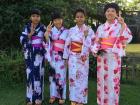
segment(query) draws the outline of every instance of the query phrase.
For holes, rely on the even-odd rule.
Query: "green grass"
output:
[[[140,53],[140,44],[130,44],[126,47],[126,51],[132,53]]]
[[[23,84],[19,84],[11,87],[5,86],[7,87],[1,87],[0,90],[0,105],[25,105],[25,85]],[[120,105],[140,105],[140,99],[139,101],[140,93],[139,95],[140,91],[140,84],[139,80],[136,84],[126,83],[121,84],[121,88],[120,101]],[[97,105],[96,100],[96,84],[95,80],[91,79],[89,81],[89,97],[88,104],[86,105]],[[48,105],[49,96],[49,92],[48,85],[46,82],[45,89],[45,100],[43,105]],[[69,100],[67,100],[65,105],[70,105],[69,102]],[[55,105],[57,105],[56,103]]]

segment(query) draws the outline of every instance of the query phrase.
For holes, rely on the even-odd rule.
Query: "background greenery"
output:
[[[39,8],[42,12],[42,24],[43,22],[46,26],[48,24],[50,20],[50,16],[51,12],[57,9],[57,10],[61,11],[65,20],[65,24],[68,28],[74,25],[73,17],[73,12],[74,12],[76,8],[81,7],[85,9],[87,13],[87,20],[91,20],[86,22],[90,25],[92,25],[92,18],[93,19],[95,19],[99,21],[100,22],[102,22],[106,19],[102,16],[103,14],[103,6],[106,2],[110,2],[114,1],[119,4],[121,8],[124,12],[129,10],[131,11],[135,10],[140,10],[140,0],[133,0],[133,2],[127,2],[127,0],[0,0],[0,44],[0,49],[7,49],[11,47],[18,48],[16,47],[20,48],[19,40],[19,36],[23,27],[23,26],[29,19],[30,10],[34,8]],[[135,22],[130,22],[133,23]]]

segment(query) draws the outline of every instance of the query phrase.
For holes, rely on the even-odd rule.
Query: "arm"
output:
[[[51,60],[51,39],[50,41],[52,27],[51,25],[51,21],[50,23],[47,27],[45,34],[44,32],[45,42],[44,40],[43,44],[45,51],[45,59],[50,62]]]
[[[125,20],[121,17],[121,13],[119,13],[119,17],[117,17],[118,21],[121,25],[120,33],[120,37],[119,40],[123,43],[121,44],[126,44],[131,42],[132,38],[132,36],[131,32],[128,27],[124,21]]]
[[[26,46],[30,43],[30,39],[28,33],[27,25],[26,25],[23,30],[21,35],[20,36],[20,42],[23,47],[28,47]]]
[[[90,51],[90,48],[92,44],[92,39],[96,38],[95,37],[94,31],[91,29],[90,30],[89,28],[87,37],[85,37],[85,41],[84,41],[82,50],[81,55],[88,55]]]
[[[68,59],[70,51],[69,53],[69,49],[71,41],[70,30],[68,36],[69,37],[67,37],[65,42],[63,55],[63,59]]]
[[[132,35],[130,30],[126,24],[125,23],[123,27],[125,28],[122,28],[121,34],[120,37],[120,41],[123,43],[121,44],[126,44],[130,43],[132,39]]]
[[[93,36],[91,40],[92,42],[91,47],[90,48],[93,55],[96,55],[100,49],[100,44],[101,30],[101,26],[99,26],[97,30],[95,35]]]

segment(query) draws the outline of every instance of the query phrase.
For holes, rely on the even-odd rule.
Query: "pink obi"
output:
[[[63,51],[64,50],[64,46],[65,42],[64,40],[54,40],[53,43],[53,50],[56,51]]]
[[[42,42],[42,38],[37,36],[32,36],[31,40],[32,38],[32,46],[35,47],[43,47]]]
[[[113,48],[114,44],[116,41],[117,37],[109,37],[107,38],[101,38],[101,49]]]

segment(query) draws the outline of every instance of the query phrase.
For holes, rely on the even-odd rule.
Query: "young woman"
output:
[[[40,18],[41,13],[40,10],[36,9],[35,9],[31,11],[30,22],[26,24],[24,28],[20,37],[20,41],[23,47],[24,54],[26,66],[27,81],[27,85],[26,94],[27,105],[31,105],[35,103],[35,105],[41,105],[43,98],[44,79],[44,51],[42,43],[44,38],[45,28],[46,27],[42,24],[40,22],[41,19]]]
[[[131,33],[124,20],[121,16],[119,12],[119,8],[117,4],[113,3],[108,3],[110,4],[106,4],[104,8],[104,12],[107,20],[106,21],[106,22],[98,27],[96,34],[96,36],[98,40],[96,44],[93,46],[98,46],[93,48],[92,51],[93,53],[97,53],[97,51],[99,55],[97,57],[97,101],[98,105],[119,105],[119,101],[120,85],[121,66],[121,57],[125,55],[124,47],[131,41],[132,37]]]
[[[65,41],[67,37],[68,33],[68,31],[63,25],[63,19],[58,11],[54,11],[52,15],[52,24],[51,21],[47,28],[47,30],[45,34],[46,40],[47,40],[46,45],[46,50],[48,50],[48,53],[51,53],[46,55],[48,56],[49,54],[50,56],[48,60],[50,64],[51,67],[50,72],[49,78],[50,84],[50,99],[49,103],[52,104],[55,102],[56,98],[59,99],[59,105],[60,105],[64,104],[66,97],[66,64],[65,66],[66,60],[63,59],[63,53]]]
[[[79,8],[80,9],[77,9],[74,15],[75,17],[76,26],[72,27],[69,31],[69,34],[67,39],[65,43],[64,53],[63,57],[64,59],[68,59],[68,63],[69,79],[69,95],[71,103],[71,105],[82,105],[87,103],[88,89],[88,82],[89,64],[89,50],[87,50],[91,44],[91,40],[90,42],[91,37],[95,37],[94,34],[93,30],[89,27],[85,25],[85,21],[86,15],[84,10]]]

